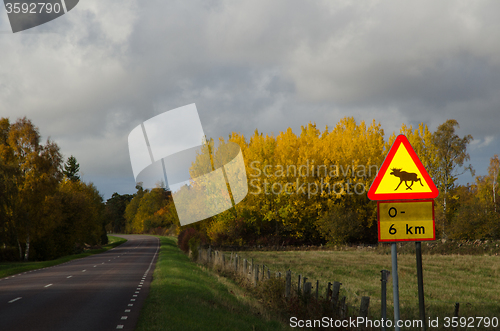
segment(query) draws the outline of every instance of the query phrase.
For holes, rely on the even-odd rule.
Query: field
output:
[[[359,310],[361,296],[370,296],[369,316],[374,319],[380,319],[381,299],[381,269],[391,270],[391,255],[381,251],[363,249],[346,251],[246,251],[237,252],[241,258],[254,259],[254,264],[265,265],[273,271],[285,272],[289,268],[292,272],[292,281],[296,283],[299,274],[308,278],[315,287],[316,279],[320,281],[319,293],[324,296],[326,282],[341,281],[341,296],[345,295],[349,304]],[[431,255],[423,254],[423,264],[426,316],[434,319],[438,316],[442,325],[445,316],[453,317],[456,302],[460,303],[459,316],[466,317],[477,316],[500,317],[500,257],[485,255]],[[400,254],[398,259],[401,319],[418,319],[418,295],[415,254]],[[392,275],[387,285],[387,297],[388,319],[393,317]]]

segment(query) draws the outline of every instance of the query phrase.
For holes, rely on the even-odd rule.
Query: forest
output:
[[[240,203],[222,213],[184,227],[180,226],[171,192],[161,184],[150,190],[142,188],[139,182],[134,194],[115,194],[105,201],[93,183],[84,183],[79,176],[79,164],[72,155],[65,161],[56,143],[49,139],[42,144],[38,128],[26,117],[12,123],[6,118],[0,118],[0,260],[44,260],[80,252],[89,247],[107,243],[107,233],[190,234],[185,237],[205,244],[247,246],[372,244],[377,242],[376,202],[368,200],[366,193],[396,137],[394,132],[385,141],[383,128],[373,120],[369,125],[346,116],[332,128],[326,127],[322,132],[313,122],[302,127],[299,136],[289,129],[276,135],[260,133],[257,129],[250,138],[234,132],[226,139],[218,138],[219,147],[230,141],[238,144],[242,152],[247,174],[248,194]],[[497,199],[500,161],[497,154],[491,157],[487,175],[475,175],[467,149],[474,137],[468,135],[461,137],[455,133],[460,124],[451,118],[432,132],[422,123],[416,128],[402,124],[399,133],[406,136],[439,190],[440,194],[435,201],[436,236],[443,239],[500,239],[500,203]],[[467,171],[476,177],[474,182],[459,186],[457,179]],[[210,138],[207,151],[217,155],[216,141]],[[194,178],[199,170],[193,163],[190,170]]]
[[[107,235],[105,229],[105,204],[96,187],[91,183],[82,182],[79,175],[79,165],[75,157],[71,156],[65,162],[56,143],[48,139],[45,144],[41,143],[40,131],[26,116],[11,124],[8,118],[0,118],[0,261],[33,260],[47,260],[70,254],[80,253],[88,247],[107,243]]]
[[[107,201],[111,221],[107,228],[130,233],[188,233],[202,243],[214,245],[332,245],[361,243],[372,244],[377,242],[376,202],[368,200],[366,193],[396,137],[396,132],[384,140],[384,129],[374,120],[368,124],[363,121],[357,123],[353,117],[342,118],[333,128],[326,127],[322,132],[313,122],[302,127],[299,136],[289,129],[276,135],[260,133],[257,129],[250,138],[234,132],[226,140],[239,144],[244,157],[249,191],[245,199],[229,210],[199,222],[184,227],[180,226],[170,192],[164,186],[145,191],[139,184],[134,195],[115,195]],[[440,194],[435,200],[436,237],[444,239],[500,239],[500,203],[497,199],[500,161],[497,154],[491,157],[487,175],[475,176],[467,149],[473,139],[472,135],[458,136],[456,130],[460,125],[455,119],[449,119],[432,132],[422,123],[416,128],[402,124],[399,133],[406,136],[439,190]],[[457,179],[466,172],[470,172],[476,178],[474,183],[459,186]],[[194,163],[190,171],[195,176],[197,169]],[[213,139],[208,144],[216,148]],[[224,144],[225,140],[219,137],[219,143]]]

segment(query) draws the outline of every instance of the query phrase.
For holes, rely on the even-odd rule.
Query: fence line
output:
[[[285,285],[283,296],[288,299],[295,297],[302,297],[307,304],[313,297],[317,300],[323,299],[328,301],[332,312],[341,319],[348,318],[348,307],[345,296],[340,297],[340,289],[342,284],[336,281],[327,283],[323,292],[320,292],[320,281],[316,279],[313,295],[313,283],[307,280],[309,279],[299,274],[297,278],[297,288],[293,286],[292,274],[291,270],[287,270],[284,275],[279,271],[272,272],[269,268],[264,265],[257,264],[253,259],[249,260],[240,258],[237,253],[225,254],[217,250],[199,248],[197,262],[215,270],[226,271],[232,272],[245,279],[255,287],[261,282],[267,281],[272,278],[280,278],[284,277]],[[367,317],[370,301],[370,297],[362,296],[358,316]],[[226,255],[228,255],[229,260],[226,260]]]

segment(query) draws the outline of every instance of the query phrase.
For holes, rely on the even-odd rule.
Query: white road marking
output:
[[[126,313],[132,311],[130,309],[126,309],[125,311]]]
[[[141,292],[137,291],[135,293],[137,294]]]
[[[124,325],[117,325],[116,329],[123,329]]]
[[[133,297],[137,297],[136,293],[135,295],[134,293]]]
[[[122,315],[121,320],[125,320],[129,317],[126,316],[123,316]]]
[[[129,301],[135,301],[137,299],[132,299]]]
[[[94,265],[95,268],[97,265]]]
[[[54,284],[49,284],[45,286],[46,288],[52,286]]]
[[[21,299],[23,297],[18,297],[12,300],[8,301],[8,303],[12,303],[16,301]]]
[[[73,276],[71,275],[66,278],[71,278]]]
[[[132,307],[134,305],[132,304],[128,304],[129,307]]]
[[[82,272],[86,272],[86,270],[82,270]]]

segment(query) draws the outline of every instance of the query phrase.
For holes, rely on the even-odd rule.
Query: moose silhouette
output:
[[[398,185],[395,190],[395,192],[404,181],[406,186],[406,190],[412,190],[411,186],[412,187],[414,182],[418,182],[423,186],[424,186],[422,183],[420,177],[419,179],[416,173],[411,173],[404,171],[402,171],[402,168],[391,168],[392,172],[390,174],[395,176],[399,178],[400,179],[400,183]],[[410,182],[410,185],[408,185],[408,182]]]

